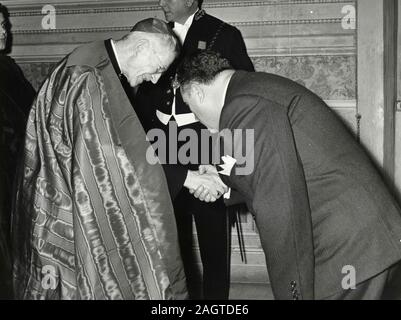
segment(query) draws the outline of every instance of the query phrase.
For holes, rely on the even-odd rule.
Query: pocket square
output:
[[[219,165],[218,166],[218,173],[222,174],[223,175],[230,176],[233,167],[237,161],[236,159],[231,157],[232,156],[225,155],[227,156],[222,156],[221,159],[223,160],[223,164]]]
[[[198,41],[198,49],[203,50],[207,49],[206,48],[206,42],[204,41]]]

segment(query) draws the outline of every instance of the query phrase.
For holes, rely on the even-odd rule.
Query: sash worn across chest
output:
[[[174,96],[173,97],[173,101],[171,105],[171,113],[166,113],[162,111],[158,108],[156,108],[156,115],[160,122],[166,125],[173,119],[176,121],[178,127],[184,126],[199,122],[197,118],[192,112],[186,113],[177,114],[176,109],[176,92],[179,87],[176,82],[176,78],[174,77],[171,85],[173,89]],[[221,22],[214,35],[209,42],[203,40],[199,40],[197,44],[197,50],[210,50],[214,47],[215,42],[222,30],[226,22]],[[195,15],[193,24],[198,22],[205,14],[204,10],[199,10]],[[184,48],[188,46],[190,40],[187,40],[191,37],[193,25],[188,32],[187,38],[183,46]]]

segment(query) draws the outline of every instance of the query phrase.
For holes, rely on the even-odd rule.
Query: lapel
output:
[[[205,24],[205,20],[204,18],[205,14],[205,10],[200,10],[194,14],[194,18],[185,38],[182,48],[180,56],[170,67],[163,80],[168,81],[168,86],[171,88],[172,79],[175,75],[178,64],[187,56],[194,52],[198,49],[198,43],[200,40],[206,42],[203,37]],[[192,113],[188,106],[183,102],[180,91],[177,89],[176,96],[176,114],[192,114]],[[170,114],[171,112],[171,107],[167,106],[163,112]],[[170,27],[174,28],[174,23],[170,23]]]
[[[204,27],[204,22],[203,24],[205,12],[202,10],[196,13],[194,17],[193,21],[188,31],[184,42],[182,51],[184,56],[188,55],[194,52],[198,49],[199,43],[199,41],[204,41],[206,45],[206,39],[202,39],[202,27]]]

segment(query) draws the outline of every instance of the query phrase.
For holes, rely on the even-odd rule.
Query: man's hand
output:
[[[200,174],[213,174],[217,176],[221,182],[223,184],[224,184],[221,179],[220,178],[217,170],[215,166],[213,165],[200,165],[198,170]],[[200,187],[196,190],[190,190],[191,194],[192,194],[197,198],[203,201],[205,201],[203,199],[207,198],[208,194],[206,189]],[[229,191],[229,189],[225,184],[225,188],[223,193],[218,193],[218,198],[217,196],[216,200],[222,196]]]
[[[213,165],[200,165],[198,170],[200,174],[210,173],[214,173],[214,174],[218,175],[218,172],[215,166]]]
[[[197,198],[202,201],[209,202],[214,202],[224,194],[228,189],[226,185],[222,182],[218,174],[216,169],[212,166],[206,168],[200,168],[200,172],[194,171],[189,171],[186,179],[183,185],[188,188],[191,194],[193,194]]]

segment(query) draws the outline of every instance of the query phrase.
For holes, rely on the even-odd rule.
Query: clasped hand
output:
[[[188,188],[190,192],[195,197],[202,201],[207,202],[214,202],[218,199],[224,194],[228,191],[228,187],[222,182],[216,169],[213,165],[200,165],[198,171],[189,171],[186,179],[183,185]]]

